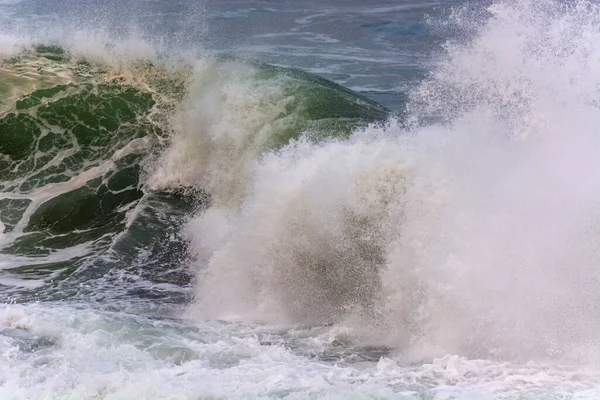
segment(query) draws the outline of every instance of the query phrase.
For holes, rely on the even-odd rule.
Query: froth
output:
[[[284,337],[275,329],[214,323],[187,325],[177,321],[160,321],[122,313],[112,314],[97,311],[37,304],[0,307],[0,350],[2,354],[0,395],[4,399],[45,398],[78,399],[115,398],[174,398],[213,397],[242,398],[313,398],[317,399],[376,398],[489,398],[493,396],[553,397],[557,393],[579,399],[596,398],[598,373],[580,368],[549,369],[539,364],[518,365],[466,359],[456,356],[445,356],[420,365],[407,366],[385,357],[375,363],[357,363],[342,361],[338,363],[318,362],[313,357],[337,350],[329,345],[327,338],[312,330],[287,331]]]

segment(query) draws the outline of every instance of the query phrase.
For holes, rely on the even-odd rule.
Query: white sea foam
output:
[[[501,364],[449,355],[434,359],[422,365],[407,366],[389,357],[383,357],[377,362],[352,362],[350,358],[333,363],[319,360],[319,356],[337,348],[330,345],[331,337],[321,330],[305,330],[285,331],[264,327],[251,327],[214,323],[191,325],[175,321],[156,321],[124,314],[105,313],[59,306],[30,304],[0,307],[0,353],[4,359],[0,366],[0,397],[7,400],[32,398],[41,399],[96,399],[171,398],[178,399],[216,397],[239,398],[313,398],[326,399],[363,398],[443,399],[460,398],[489,398],[492,394],[504,399],[522,395],[528,398],[546,397],[549,392],[557,398],[564,397],[590,399],[599,395],[593,382],[599,378],[597,372],[583,368],[563,367],[549,370],[546,366],[533,363],[522,365],[505,363]]]

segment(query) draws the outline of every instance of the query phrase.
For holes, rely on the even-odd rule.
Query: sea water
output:
[[[599,109],[600,6],[594,1],[513,0],[481,2],[435,1],[138,1],[0,0],[0,399],[192,399],[225,398],[578,399],[599,397],[600,212]]]

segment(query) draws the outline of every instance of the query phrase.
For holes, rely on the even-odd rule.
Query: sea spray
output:
[[[488,18],[475,27],[475,36],[466,43],[449,43],[437,69],[413,92],[409,118],[415,124],[409,129],[392,119],[388,125],[357,130],[350,139],[312,143],[308,138],[293,142],[279,151],[262,155],[246,174],[252,179],[241,206],[209,209],[188,224],[188,234],[199,258],[198,301],[192,310],[202,317],[239,319],[280,324],[350,323],[359,342],[389,344],[410,360],[453,352],[470,356],[520,360],[554,358],[589,361],[597,347],[598,294],[598,195],[600,188],[600,167],[594,149],[598,149],[600,112],[596,105],[600,73],[593,61],[598,53],[596,22],[600,15],[597,5],[583,1],[570,4],[527,2],[501,2],[490,7]],[[456,14],[455,22],[471,29],[472,23]],[[440,124],[419,123],[433,116]]]

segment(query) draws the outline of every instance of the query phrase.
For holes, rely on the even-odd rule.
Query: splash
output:
[[[600,165],[595,149],[599,146],[600,111],[597,106],[600,71],[597,67],[600,9],[592,2],[580,1],[567,4],[546,0],[494,3],[475,23],[467,10],[457,10],[452,22],[471,37],[467,41],[449,42],[439,65],[412,95],[408,127],[392,119],[387,125],[357,129],[349,140],[335,139],[317,143],[308,137],[293,141],[282,149],[264,154],[243,173],[249,180],[240,205],[211,207],[190,222],[187,229],[199,267],[197,302],[190,311],[203,318],[231,318],[279,324],[336,324],[354,328],[354,341],[392,345],[409,360],[454,353],[470,356],[520,360],[558,358],[589,363],[598,344],[599,286],[598,264]]]

